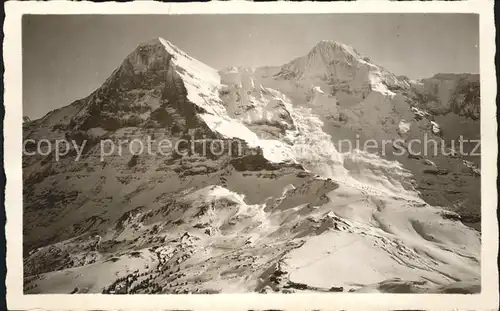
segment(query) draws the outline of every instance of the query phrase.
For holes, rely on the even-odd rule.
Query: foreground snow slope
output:
[[[54,162],[53,155],[23,157],[24,203],[25,291],[29,293],[162,293],[338,291],[440,292],[451,287],[475,293],[480,283],[480,234],[460,222],[457,214],[424,202],[415,188],[411,172],[399,163],[359,150],[339,151],[315,107],[337,112],[335,107],[325,107],[331,100],[328,83],[313,87],[308,101],[298,103],[297,96],[288,96],[267,83],[258,69],[232,67],[218,72],[187,55],[166,40],[156,39],[138,47],[95,93],[25,126],[25,138],[49,138],[70,137],[90,140],[80,162],[70,155]],[[364,89],[370,105],[392,104],[397,95],[387,88],[388,83],[402,83],[384,70],[359,61],[356,52],[347,46],[322,41],[317,51],[292,66],[301,78],[325,69],[316,63],[319,58],[357,62],[365,75],[360,81],[347,69],[337,76],[353,90]],[[156,139],[187,140],[195,147],[183,155],[132,155],[128,149],[100,160],[98,140],[143,139],[151,135]],[[205,138],[216,138],[224,142],[242,142],[241,153],[200,153]],[[361,117],[357,123],[367,125]],[[334,63],[333,68],[346,65]]]

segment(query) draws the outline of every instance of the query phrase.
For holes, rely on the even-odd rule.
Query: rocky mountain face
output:
[[[338,291],[425,292],[478,292],[480,285],[480,232],[463,224],[477,221],[470,211],[479,212],[479,171],[476,165],[457,154],[429,156],[399,155],[396,151],[410,148],[409,141],[425,134],[440,141],[447,129],[439,119],[451,114],[476,121],[470,99],[476,100],[473,82],[456,81],[448,98],[431,93],[425,81],[418,85],[405,78],[395,76],[346,45],[328,41],[319,42],[308,55],[295,59],[279,68],[269,67],[255,68],[229,67],[219,72],[184,53],[168,41],[158,38],[138,46],[97,90],[87,97],[22,126],[27,151],[34,151],[40,138],[53,142],[40,152],[23,156],[24,246],[25,292],[30,293],[178,293]],[[375,146],[371,152],[360,148],[342,148],[340,141],[363,144],[369,139],[399,141],[400,145]],[[179,152],[164,152],[156,142],[164,140],[181,147]],[[129,142],[153,140],[149,152],[140,152]],[[66,154],[55,150],[57,139],[69,141]],[[439,104],[448,107],[437,112],[428,107]],[[426,100],[437,96],[439,103]]]
[[[454,164],[462,173],[466,172],[479,179],[481,163],[480,158],[480,87],[479,74],[445,74],[441,73],[427,79],[423,79],[412,83],[412,97],[424,109],[428,112],[439,126],[440,136],[449,148],[458,151],[458,156],[454,153],[448,156],[462,160],[463,165]],[[461,189],[447,190],[460,195],[449,201],[466,218],[479,221],[480,207],[480,182],[462,175],[458,184]],[[462,138],[466,142],[459,146]],[[448,187],[449,183],[444,185]]]
[[[434,77],[413,82],[412,84],[413,98],[417,101],[428,111],[432,114],[434,118],[440,125],[442,133],[442,137],[448,142],[459,140],[461,135],[466,140],[480,140],[480,84],[479,75],[475,74],[436,74]],[[466,156],[465,159],[474,163],[475,166],[480,167],[480,156]],[[464,146],[465,153],[470,154],[473,147],[471,143]]]
[[[419,80],[412,84],[413,89],[415,94],[415,98],[421,102],[426,109],[436,115],[454,113],[458,115],[467,117],[473,120],[479,120],[480,116],[480,80],[478,74],[447,74],[439,73],[430,78]]]

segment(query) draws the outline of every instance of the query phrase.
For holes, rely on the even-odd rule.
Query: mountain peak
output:
[[[164,45],[160,40],[160,38],[156,38],[145,42],[141,43],[126,57],[122,66],[133,71],[140,71],[142,72],[146,71],[152,67],[160,67],[165,68],[168,64],[168,59],[170,59],[171,55],[166,49]]]
[[[318,53],[324,56],[333,56],[343,54],[347,54],[355,58],[359,58],[362,56],[353,48],[343,43],[331,40],[321,40],[312,49],[309,54],[314,54]]]
[[[144,42],[138,45],[136,49],[127,57],[127,60],[133,64],[131,65],[147,65],[144,62],[148,63],[153,61],[157,61],[161,59],[179,58],[179,57],[184,58],[193,59],[173,44],[167,40],[160,37],[156,37],[152,39]]]
[[[162,43],[162,39],[164,42],[164,39],[160,37],[155,37],[147,41],[145,41],[139,44],[139,46],[148,46],[160,44]]]
[[[325,47],[334,48],[343,46],[344,44],[341,43],[333,40],[320,40],[315,46],[314,48],[318,48]]]
[[[171,47],[169,48],[174,48],[178,49],[171,42],[163,38],[158,36],[159,37],[155,37],[147,41],[145,41],[139,44],[138,49],[139,47],[152,46],[158,46],[160,45],[165,47],[166,48]]]
[[[295,59],[283,66],[280,75],[285,77],[306,78],[318,78],[329,79],[333,77],[342,80],[351,79],[356,70],[357,65],[362,57],[355,49],[345,44],[336,41],[328,40],[321,40],[313,47],[307,55]]]
[[[307,55],[299,57],[284,65],[277,75],[285,79],[319,79],[337,87],[348,89],[352,93],[357,93],[362,94],[360,98],[364,98],[368,92],[374,91],[391,96],[396,94],[389,89],[403,89],[409,86],[407,82],[398,78],[393,74],[383,68],[372,63],[368,58],[364,57],[351,46],[336,41],[328,40],[321,40],[313,47]]]

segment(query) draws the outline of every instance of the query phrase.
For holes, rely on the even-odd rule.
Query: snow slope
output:
[[[111,139],[155,137],[177,140],[194,131],[226,141],[236,139],[244,141],[247,147],[242,154],[202,154],[189,152],[181,156],[135,156],[127,151],[100,162],[97,144],[88,146],[79,163],[69,156],[57,162],[50,156],[23,157],[24,203],[25,291],[29,293],[180,293],[328,291],[332,288],[359,291],[437,291],[459,283],[473,284],[465,289],[472,292],[480,282],[480,234],[459,221],[459,216],[440,207],[427,204],[414,186],[412,173],[400,163],[360,150],[339,151],[320,112],[329,110],[341,123],[345,112],[352,126],[375,128],[379,120],[392,113],[411,121],[414,113],[394,88],[406,86],[405,82],[366,60],[349,46],[323,41],[308,55],[285,65],[275,78],[292,89],[297,87],[287,79],[305,80],[307,101],[301,102],[267,82],[255,68],[231,67],[219,72],[192,58],[166,40],[156,39],[138,47],[97,91],[75,105],[62,108],[63,117],[54,112],[41,121],[32,121],[24,137],[68,135]],[[329,90],[332,85],[351,97],[347,103],[339,96],[333,98]],[[413,132],[419,125],[403,123],[403,128]],[[141,115],[140,120],[130,123],[132,115]],[[372,113],[368,119],[361,114],[364,109]],[[399,121],[391,130],[391,135],[399,130]],[[193,137],[194,146],[202,140]]]

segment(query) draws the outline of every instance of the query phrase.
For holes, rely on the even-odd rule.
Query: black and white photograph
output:
[[[22,295],[57,294],[151,295],[240,294],[308,294],[481,294],[484,289],[482,247],[485,207],[494,218],[495,206],[485,206],[484,175],[496,171],[495,163],[482,161],[482,153],[497,143],[484,138],[484,105],[496,105],[482,98],[480,15],[473,13],[403,13],[241,14],[26,14],[22,16],[20,46],[22,109],[22,176],[17,177],[22,185],[22,236],[16,236],[22,255]]]

